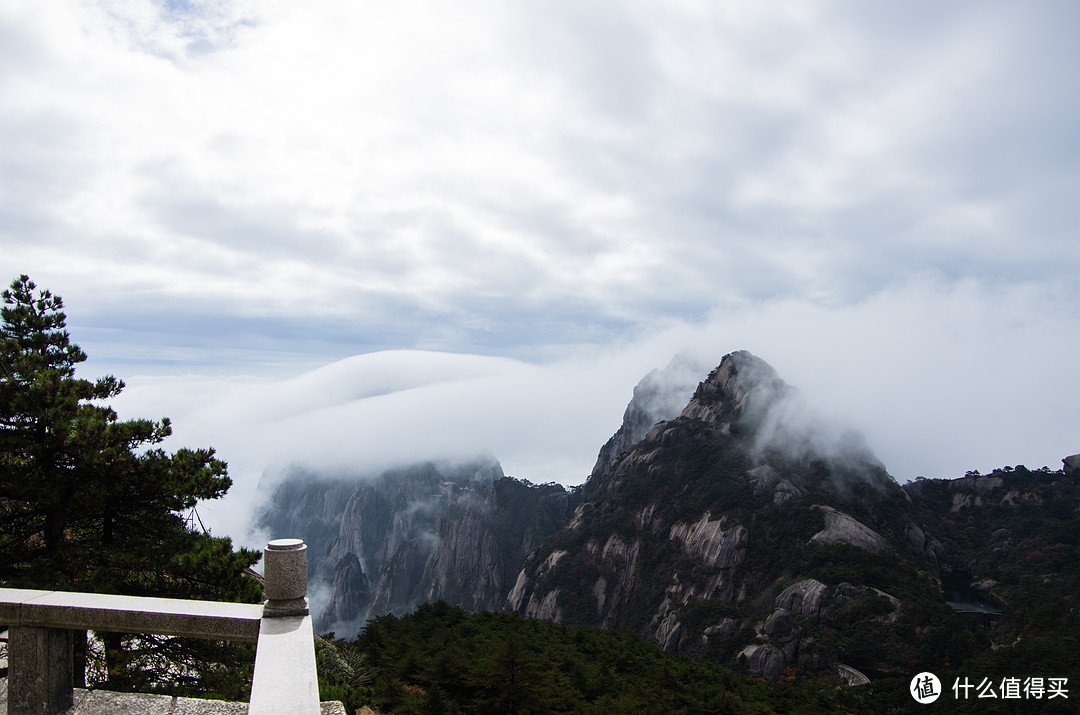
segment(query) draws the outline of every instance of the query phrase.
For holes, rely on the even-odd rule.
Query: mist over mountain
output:
[[[796,390],[785,383],[770,366],[747,352],[731,353],[708,375],[677,418],[661,421],[592,476],[582,489],[582,500],[568,524],[527,560],[508,599],[508,607],[531,617],[634,631],[652,638],[664,649],[701,653],[724,642],[723,660],[745,659],[749,668],[775,679],[785,667],[837,659],[812,647],[813,639],[799,647],[800,636],[790,619],[792,610],[819,613],[828,586],[797,571],[801,565],[835,549],[855,551],[857,560],[879,559],[932,589],[932,582],[915,576],[933,566],[933,552],[910,550],[903,533],[916,518],[913,507],[879,461],[858,437],[816,419]],[[893,581],[852,585],[837,599],[868,599],[868,588],[896,590]],[[755,611],[764,623],[771,618],[785,625],[772,641],[753,629]]]
[[[620,427],[600,450],[592,475],[604,472],[610,465],[612,459],[641,440],[655,423],[673,418],[681,412],[700,378],[708,368],[689,356],[680,353],[666,367],[649,371],[633,389],[633,396],[624,413]]]
[[[304,539],[309,548],[309,577],[312,606],[319,628],[346,637],[353,637],[367,620],[378,615],[409,612],[421,603],[445,600],[472,610],[500,610],[524,558],[566,521],[571,509],[570,494],[560,484],[535,485],[504,476],[500,464],[489,456],[457,462],[428,462],[369,475],[357,474],[329,477],[294,468],[273,487],[256,525],[269,534],[289,534]]]
[[[1034,597],[1060,603],[1059,609],[1043,616],[1031,638],[1051,633],[1074,615],[1080,575],[1075,549],[1080,493],[1080,457],[1066,458],[1063,470],[1013,468],[951,480],[918,480],[901,488],[859,434],[822,416],[766,362],[743,350],[728,355],[694,387],[696,364],[682,356],[641,379],[614,435],[602,446],[588,482],[572,489],[506,477],[494,458],[417,465],[361,478],[294,472],[274,485],[259,525],[274,533],[300,536],[309,542],[313,605],[321,627],[349,637],[369,618],[441,599],[470,610],[512,610],[533,618],[635,632],[663,648],[749,670],[769,678],[858,681],[956,666],[960,659],[981,657],[987,623],[973,622],[949,604],[964,595],[1003,632],[1021,634],[1030,620],[1021,610]]]

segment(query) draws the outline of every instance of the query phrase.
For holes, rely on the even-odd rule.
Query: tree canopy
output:
[[[92,380],[77,377],[74,369],[88,358],[67,333],[62,299],[22,275],[3,292],[0,325],[0,586],[183,598],[255,602],[261,598],[261,585],[245,571],[260,558],[258,551],[234,549],[230,540],[189,529],[182,515],[202,500],[221,498],[231,485],[226,465],[211,448],[164,450],[161,445],[172,433],[168,418],[120,420],[107,401],[121,393],[125,383],[111,375]],[[208,662],[235,663],[237,646],[168,639],[125,636],[127,647],[120,653],[120,634],[107,635],[109,687],[179,687],[195,693],[212,689],[242,698],[234,677],[221,685],[222,666],[207,666]],[[184,662],[183,668],[161,664],[163,656]]]
[[[749,675],[736,673],[713,662],[698,661],[659,650],[654,643],[626,633],[563,625],[523,617],[514,613],[468,613],[441,600],[400,617],[385,615],[369,621],[363,633],[353,642],[336,641],[331,634],[317,647],[321,698],[342,700],[352,712],[366,705],[387,713],[748,713],[798,713],[873,712],[860,695],[845,689],[821,686],[806,690],[790,684],[773,684]]]
[[[241,573],[259,557],[255,551],[234,552],[228,540],[210,538],[187,530],[181,515],[199,500],[221,497],[231,485],[226,463],[216,458],[213,448],[181,449],[169,454],[159,446],[172,433],[168,418],[121,420],[105,401],[120,394],[125,383],[110,375],[92,381],[76,377],[74,368],[88,356],[69,339],[62,299],[22,275],[3,292],[0,333],[0,506],[4,517],[0,532],[0,580],[9,585],[181,597],[254,600],[258,587]]]

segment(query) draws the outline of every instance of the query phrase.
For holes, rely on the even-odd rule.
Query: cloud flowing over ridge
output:
[[[480,451],[497,455],[509,473],[538,481],[579,482],[614,429],[636,381],[683,350],[714,366],[726,352],[746,348],[767,361],[814,406],[865,432],[869,445],[897,478],[952,475],[1009,463],[1050,464],[1076,450],[1079,345],[1080,113],[1080,5],[1051,0],[878,3],[820,0],[749,3],[663,2],[346,2],[98,0],[70,3],[0,0],[0,264],[9,279],[24,272],[65,299],[73,337],[92,357],[85,373],[114,373],[130,383],[118,406],[128,416],[170,415],[180,444],[213,444],[230,463],[237,487],[216,517],[234,525],[266,466],[300,458],[339,466]]]
[[[634,385],[648,370],[665,365],[677,350],[713,366],[730,350],[747,348],[774,366],[782,379],[800,390],[809,409],[836,425],[857,429],[893,476],[902,482],[918,476],[955,477],[969,470],[1016,464],[1058,467],[1060,458],[1079,451],[1080,420],[1074,407],[1080,379],[1072,365],[1080,347],[1080,317],[1055,309],[1053,298],[1035,290],[995,293],[975,282],[957,288],[928,279],[892,290],[845,310],[811,307],[794,300],[715,313],[704,323],[674,325],[632,342],[541,365],[479,355],[394,351],[359,355],[289,379],[135,376],[117,405],[122,415],[153,415],[162,409],[174,419],[176,444],[213,444],[229,462],[236,485],[223,505],[207,505],[212,521],[240,534],[259,479],[291,464],[303,464],[327,474],[359,474],[414,461],[493,454],[508,474],[538,482],[582,483],[600,448],[617,428]]]

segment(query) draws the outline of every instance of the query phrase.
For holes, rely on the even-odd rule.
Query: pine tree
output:
[[[231,485],[226,463],[216,458],[214,449],[180,449],[170,455],[159,446],[171,433],[170,420],[121,420],[105,401],[120,394],[125,384],[111,375],[92,381],[75,377],[75,367],[88,356],[69,339],[62,300],[21,275],[3,293],[0,332],[0,586],[7,586],[200,599],[258,601],[261,588],[245,571],[260,558],[257,551],[232,549],[231,540],[189,530],[181,515],[201,500],[220,498]]]
[[[86,360],[86,354],[69,340],[62,300],[22,275],[3,294],[0,334],[0,497],[8,514],[0,577],[30,585],[148,595],[235,598],[253,589],[227,587],[259,556],[253,552],[234,553],[221,540],[214,546],[186,528],[180,513],[193,508],[198,500],[220,498],[231,485],[225,463],[210,449],[181,449],[170,455],[157,446],[172,433],[169,419],[120,421],[113,410],[100,402],[119,395],[125,384],[111,375],[92,381],[75,377],[75,366]],[[232,559],[232,572],[223,582],[222,566]]]

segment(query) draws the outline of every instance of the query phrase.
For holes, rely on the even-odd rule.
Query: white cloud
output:
[[[99,367],[131,379],[131,404],[175,416],[179,435],[220,446],[247,490],[271,445],[285,453],[408,454],[420,434],[438,449],[482,447],[495,453],[512,473],[535,479],[581,479],[616,422],[636,380],[683,348],[699,349],[715,362],[730,349],[748,348],[775,365],[783,376],[860,428],[896,476],[934,475],[1014,461],[1054,461],[1077,425],[1065,403],[1076,390],[1064,356],[1076,353],[1078,185],[1076,9],[1061,3],[869,4],[844,2],[707,3],[438,2],[125,2],[39,3],[0,1],[0,261],[10,277],[24,272],[66,299],[73,333]],[[448,368],[456,381],[430,381],[431,365],[399,364],[385,353],[290,382],[304,368],[388,348],[470,353]],[[332,403],[310,401],[351,369],[383,375],[391,367],[403,370],[387,394]],[[340,425],[362,425],[349,438]]]
[[[345,315],[374,306],[372,294],[396,296],[429,312],[472,302],[467,315],[497,325],[522,308],[582,300],[601,317],[662,316],[664,300],[703,313],[712,307],[717,284],[755,296],[832,294],[852,301],[911,271],[962,266],[1007,273],[1032,236],[1020,236],[1032,216],[1031,198],[978,186],[986,150],[1018,155],[1037,142],[1015,100],[1033,97],[1021,69],[1055,71],[1026,57],[1053,15],[1041,5],[1018,15],[957,10],[875,16],[838,3],[803,3],[732,9],[692,3],[583,6],[573,3],[526,3],[513,9],[490,3],[308,4],[189,3],[179,6],[134,2],[71,6],[6,4],[5,34],[23,38],[7,51],[22,71],[5,74],[1,117],[13,136],[0,172],[31,181],[32,206],[13,199],[10,218],[49,226],[44,243],[3,236],[11,261],[74,298],[115,309],[135,296],[161,303],[204,300],[240,315]],[[1060,242],[1024,253],[1024,268],[1059,271]],[[1034,98],[1054,109],[1077,110],[1048,86]],[[1075,166],[1058,165],[1059,181],[1075,183]],[[285,299],[299,284],[309,293],[302,305]],[[887,37],[896,27],[907,44]]]
[[[786,381],[803,391],[811,408],[865,433],[869,445],[897,479],[961,476],[965,471],[1017,464],[1058,467],[1061,458],[1079,450],[1080,419],[1074,409],[1080,381],[1072,365],[1080,345],[1080,322],[1067,293],[1054,294],[1032,285],[1005,289],[973,281],[955,285],[929,275],[880,292],[860,304],[835,308],[790,299],[714,313],[705,323],[668,325],[627,344],[576,354],[545,365],[474,355],[392,351],[356,356],[288,379],[219,379],[189,376],[133,377],[117,406],[123,417],[152,416],[163,410],[174,419],[176,445],[214,445],[230,464],[236,484],[226,503],[204,507],[209,522],[239,536],[261,475],[298,462],[326,472],[364,473],[402,462],[493,453],[509,474],[539,482],[581,483],[588,474],[603,443],[616,430],[634,385],[648,370],[665,365],[675,352],[685,352],[707,364],[717,364],[726,352],[747,348],[774,366]]]

